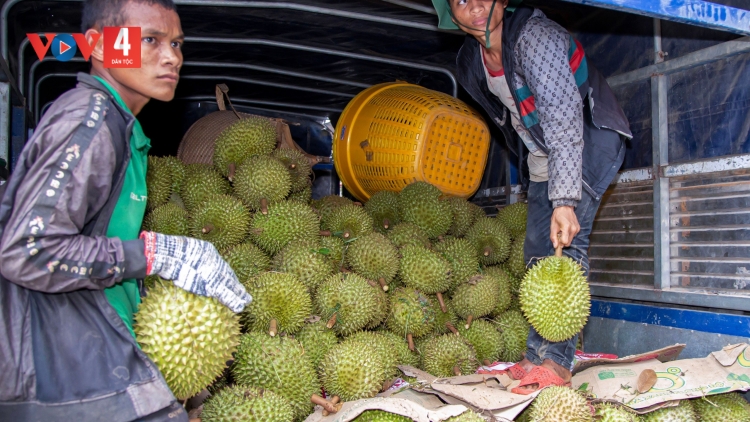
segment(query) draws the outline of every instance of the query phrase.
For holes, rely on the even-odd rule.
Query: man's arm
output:
[[[86,289],[103,289],[123,279],[145,276],[145,259],[143,241],[137,240],[123,242],[117,238],[81,235],[84,225],[94,218],[109,198],[115,164],[115,155],[107,126],[100,122],[93,136],[82,136],[80,127],[91,99],[87,98],[83,102],[73,99],[71,104],[61,105],[57,116],[50,116],[30,141],[31,145],[23,152],[23,164],[28,169],[16,193],[13,212],[0,240],[0,273],[10,281],[30,289],[52,293]]]

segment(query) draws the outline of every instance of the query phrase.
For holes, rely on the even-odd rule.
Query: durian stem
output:
[[[271,319],[269,325],[269,333],[271,337],[275,337],[275,336],[278,332],[278,327],[277,320],[275,319]]]
[[[445,313],[447,312],[447,308],[446,306],[441,292],[438,292],[436,296],[440,305],[440,307],[443,313]]]
[[[387,292],[389,289],[389,287],[386,282],[384,278],[380,277],[378,281],[383,290],[383,291]]]
[[[355,201],[352,203],[357,206],[361,206],[360,207],[364,205],[361,202]]]
[[[383,221],[383,225],[384,229],[388,230],[390,226],[390,222],[389,219],[385,218]]]
[[[455,327],[450,321],[446,321],[445,326],[454,334],[459,334],[458,330]]]
[[[319,235],[320,233],[320,236],[330,237],[332,235],[331,231],[327,230],[320,230]]]
[[[342,273],[348,274],[352,272],[348,269],[344,267],[341,267],[340,270],[341,274]]]
[[[453,373],[456,375],[454,376],[459,376],[461,375],[461,371],[459,367],[457,365],[453,367]]]
[[[292,163],[289,165],[289,169],[293,170],[296,169],[297,166],[296,163]]]
[[[268,213],[268,200],[265,198],[261,198],[260,203],[260,208],[261,212],[263,215],[267,215]]]
[[[378,283],[372,280],[367,280],[368,284],[372,287],[375,288],[379,287]]]
[[[470,327],[472,323],[473,319],[473,315],[469,315],[466,322],[465,327],[467,330],[471,328]]]
[[[349,239],[351,236],[351,232],[347,229],[348,230],[344,230],[343,234],[343,238],[345,239]]]
[[[437,239],[438,239],[439,242],[443,242],[444,240],[444,239],[443,235],[439,235]]]
[[[340,400],[340,396],[334,396],[328,401],[336,407],[336,412],[340,409],[343,404],[339,404]],[[325,408],[322,412],[322,416],[327,416],[331,413],[327,410]]]
[[[230,163],[228,166],[228,172],[227,177],[230,182],[232,182],[236,172],[236,167],[235,163]]]
[[[320,405],[325,410],[331,413],[336,413],[339,409],[336,405],[316,394],[311,395],[311,401],[313,404]]]
[[[211,232],[214,228],[213,224],[209,223],[208,223],[202,228],[201,232],[204,234],[207,234]]]
[[[487,257],[488,256],[489,256],[492,251],[491,247],[487,246],[486,246],[483,251],[483,256]]]
[[[558,245],[555,251],[555,257],[562,257],[562,251],[563,247],[561,239],[561,234],[563,233],[558,233],[557,236],[558,241]]]
[[[488,359],[484,359],[483,362],[482,362],[484,366],[491,366],[492,362],[491,363]]]
[[[328,321],[326,325],[327,328],[330,329],[336,324],[337,317],[337,313],[334,313]]]
[[[409,350],[414,351],[415,351],[415,347],[412,334],[410,333],[407,334],[407,339]]]

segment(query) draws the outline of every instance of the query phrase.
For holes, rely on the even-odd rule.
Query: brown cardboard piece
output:
[[[658,359],[615,361],[587,369],[575,374],[572,380],[572,387],[585,389],[600,399],[622,403],[641,413],[671,404],[673,400],[687,399],[733,391],[750,389],[750,346],[746,344],[731,345],[704,358],[663,361]],[[656,371],[657,383],[645,393],[637,393],[636,388],[637,378],[646,368]]]
[[[614,359],[601,358],[597,359],[577,360],[574,365],[573,374],[575,374],[585,369],[595,366],[607,364],[627,363],[644,361],[645,360],[656,359],[662,362],[667,362],[676,359],[685,347],[685,344],[676,344],[671,346],[665,347],[657,350],[630,356]]]

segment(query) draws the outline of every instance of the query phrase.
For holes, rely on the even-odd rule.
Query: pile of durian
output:
[[[276,126],[262,116],[243,119],[224,130],[216,141],[212,164],[183,164],[175,157],[149,157],[147,180],[149,195],[143,229],[171,235],[189,236],[209,241],[220,251],[254,300],[238,317],[214,300],[189,294],[156,277],[146,278],[147,293],[136,316],[135,332],[142,349],[154,361],[177,398],[186,400],[207,387],[212,396],[203,404],[202,422],[303,421],[315,408],[310,398],[322,392],[345,401],[372,397],[388,387],[400,374],[396,365],[413,365],[439,377],[472,374],[483,364],[520,361],[530,327],[524,312],[538,329],[559,326],[555,312],[535,312],[539,299],[528,293],[523,313],[519,298],[521,281],[527,273],[523,252],[527,209],[523,202],[507,206],[491,218],[477,205],[462,199],[445,197],[435,186],[415,181],[400,192],[377,192],[364,205],[336,195],[311,200],[311,166],[306,156],[297,150],[276,148]],[[522,417],[530,421],[595,420],[587,400],[569,388],[547,389]],[[407,421],[405,417],[375,410],[363,413],[356,421]],[[583,320],[552,333],[570,338],[581,329],[588,314],[588,292],[586,288]],[[469,411],[449,421],[483,421],[482,416]],[[543,275],[524,279],[526,285],[544,284]],[[619,409],[607,407],[600,412],[615,414]],[[606,416],[597,420],[633,420]],[[548,409],[565,405],[565,411]]]

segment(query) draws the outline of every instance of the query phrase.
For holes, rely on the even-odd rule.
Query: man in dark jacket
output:
[[[624,157],[624,138],[632,137],[627,120],[605,80],[587,61],[581,45],[564,29],[536,9],[521,7],[507,12],[508,0],[433,0],[443,29],[460,29],[469,34],[457,57],[458,78],[463,87],[485,110],[501,130],[511,149],[515,150],[517,135],[522,140],[526,151],[515,151],[516,154],[528,154],[529,176],[527,232],[524,247],[525,260],[530,266],[536,260],[553,254],[559,242],[565,247],[564,253],[580,263],[588,274],[589,236],[601,197],[621,165]],[[522,381],[515,393],[526,394],[551,384],[564,385],[570,381],[577,337],[561,342],[551,342],[541,337],[532,327],[529,334],[525,359],[508,370],[510,376]]]
[[[140,302],[138,279],[154,273],[193,293],[216,298],[237,313],[252,300],[229,267],[211,244],[195,239],[146,232],[139,234],[147,199],[145,180],[149,142],[135,117],[152,97],[165,102],[173,98],[182,62],[182,29],[172,0],[88,0],[84,3],[83,30],[89,43],[108,26],[141,27],[141,38],[125,40],[121,45],[141,43],[141,67],[128,69],[105,68],[101,37],[91,55],[91,75],[79,74],[77,87],[63,94],[46,112],[23,151],[0,205],[0,421],[132,421],[188,420],[186,413],[175,399],[155,365],[138,347],[133,331],[133,316]]]

